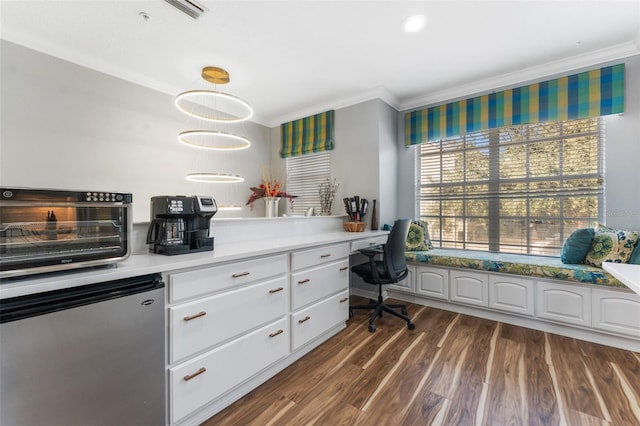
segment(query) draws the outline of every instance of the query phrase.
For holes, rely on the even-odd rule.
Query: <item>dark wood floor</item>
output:
[[[240,400],[207,421],[204,425],[468,425],[640,425],[640,354],[542,332],[422,306],[409,304],[409,312],[417,327],[409,331],[401,320],[387,315],[376,321],[377,330],[374,334],[367,332],[367,313],[360,311],[348,322],[346,329]]]

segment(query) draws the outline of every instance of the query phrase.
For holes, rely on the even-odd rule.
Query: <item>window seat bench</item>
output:
[[[511,254],[500,254],[454,249],[432,249],[428,251],[406,251],[405,256],[408,262],[409,274],[403,281],[387,286],[387,296],[404,301],[552,333],[640,352],[640,297],[616,278],[602,269],[586,265],[564,265],[558,257],[534,256]]]
[[[425,263],[440,266],[471,269],[512,274],[533,277],[625,288],[625,285],[601,268],[583,264],[563,264],[559,257],[537,256],[516,254],[494,253],[455,249],[432,249],[428,251],[408,251],[404,254],[408,262],[417,263]]]

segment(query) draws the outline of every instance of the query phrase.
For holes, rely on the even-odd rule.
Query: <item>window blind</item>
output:
[[[332,150],[334,142],[334,111],[332,110],[326,112],[310,116],[297,120],[281,124],[281,144],[280,157],[285,158]]]
[[[624,95],[625,67],[623,63],[569,76],[454,102],[415,111],[405,114],[405,145],[411,145],[486,129],[492,129],[507,126],[589,118],[624,112]]]
[[[418,200],[420,217],[429,223],[431,237],[436,246],[490,251],[550,255],[559,255],[564,240],[575,229],[594,225],[602,215],[603,184],[603,119],[599,117],[589,119],[515,126],[484,130],[465,135],[425,143],[420,146]]]
[[[297,157],[291,157],[286,159],[287,175],[287,193],[298,196],[294,200],[292,208],[288,211],[293,214],[304,214],[308,208],[313,207],[318,213],[320,210],[320,203],[319,190],[320,184],[327,181],[330,177],[330,153],[326,152],[316,154]]]

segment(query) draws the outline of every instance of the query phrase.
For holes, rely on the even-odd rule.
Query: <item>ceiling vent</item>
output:
[[[164,1],[175,7],[179,10],[188,15],[194,19],[197,19],[203,15],[208,12],[208,8],[192,0],[166,0]]]

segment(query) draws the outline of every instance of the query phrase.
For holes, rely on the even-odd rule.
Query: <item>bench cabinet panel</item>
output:
[[[534,316],[534,292],[535,284],[534,280],[513,277],[506,275],[502,276],[491,274],[489,284],[489,307],[494,309],[531,316]]]
[[[640,296],[629,293],[606,291],[593,289],[592,294],[592,328],[640,338]]]
[[[414,268],[408,264],[408,275],[401,281],[397,283],[393,284],[389,284],[387,288],[398,291],[405,292],[414,293]],[[377,291],[376,286],[372,286],[376,292]]]
[[[449,296],[449,271],[443,268],[423,267],[417,267],[415,272],[416,292],[417,294],[433,298],[448,300]]]
[[[537,317],[565,323],[591,327],[591,289],[567,285],[560,285],[553,283],[542,281],[537,281]]]
[[[460,271],[450,271],[450,300],[455,302],[486,307],[488,306],[488,274],[474,272]]]

